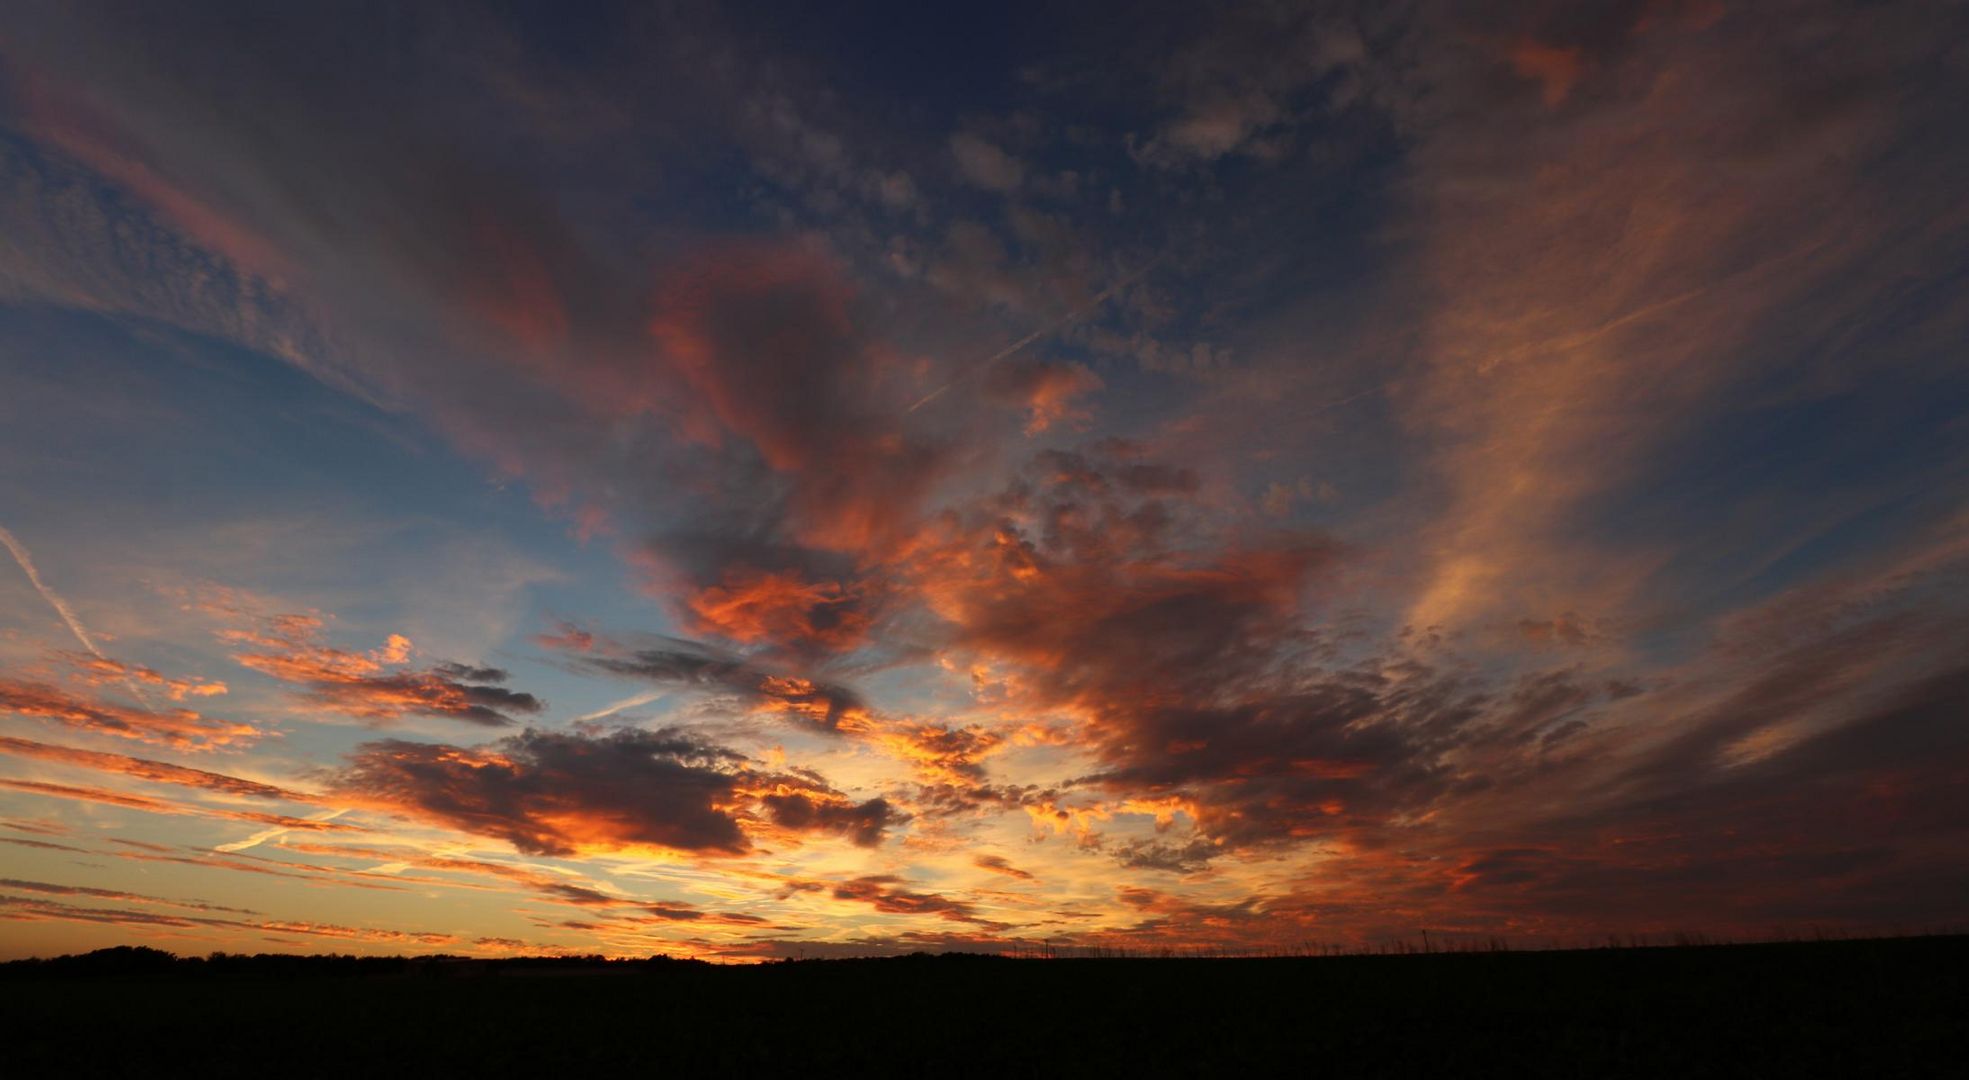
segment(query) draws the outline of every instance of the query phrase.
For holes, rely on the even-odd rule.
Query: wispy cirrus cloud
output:
[[[0,712],[49,720],[73,729],[183,749],[204,749],[247,744],[267,734],[253,725],[219,720],[180,706],[156,709],[126,706],[81,695],[49,684],[13,679],[0,679]]]
[[[178,914],[126,907],[118,908],[85,906],[35,897],[0,896],[0,916],[15,922],[62,921],[111,925],[136,929],[167,929],[183,931],[238,930],[409,947],[428,947],[444,945],[457,940],[455,935],[437,932],[363,928],[295,920],[244,920],[211,915]],[[127,894],[114,899],[169,904],[173,902]],[[74,895],[90,896],[88,890]]]
[[[138,779],[206,790],[221,794],[247,796],[298,802],[312,801],[313,796],[259,781],[147,759],[45,743],[8,736],[0,738],[0,752],[8,755],[69,765]]]
[[[274,827],[281,830],[310,831],[347,831],[358,829],[354,825],[319,819],[305,819],[270,813],[223,808],[191,803],[170,801],[125,791],[48,782],[0,778],[0,787],[34,795],[92,803],[164,816],[197,816]]]

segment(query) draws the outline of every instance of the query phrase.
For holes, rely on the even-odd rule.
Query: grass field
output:
[[[1208,1075],[1606,1077],[1969,1076],[1969,936],[1881,940],[1701,947],[1271,959],[1018,960],[958,956],[792,962],[742,968],[691,963],[541,964],[240,960],[230,964],[162,963],[147,971],[18,964],[0,968],[5,1075],[374,1075],[699,1076],[736,1075]]]

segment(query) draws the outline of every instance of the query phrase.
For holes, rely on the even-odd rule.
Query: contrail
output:
[[[1326,402],[1307,410],[1303,415],[1312,415],[1342,406],[1372,395],[1384,392],[1394,387],[1399,380],[1393,380],[1374,386],[1339,399]]]
[[[103,652],[89,634],[67,602],[42,579],[28,551],[8,529],[0,525],[0,543],[5,545],[27,578],[42,598],[55,610],[74,636],[94,657],[107,663],[116,663]],[[154,707],[133,680],[125,676],[123,681],[134,697],[148,709]]]
[[[590,722],[609,717],[626,709],[648,704],[665,696],[668,690],[654,690],[642,692],[609,705],[601,709],[579,717],[579,721]]]
[[[219,852],[232,853],[249,849],[293,831],[292,827],[274,827],[254,834],[242,840],[216,846],[213,850]],[[339,808],[310,815],[306,820],[321,822],[330,821],[347,812],[347,808]]]
[[[1129,274],[1117,280],[1097,295],[1054,322],[1033,332],[987,357],[966,365],[947,382],[918,400],[905,410],[905,414],[912,413],[944,393],[972,371],[981,369],[1018,352],[1037,341],[1055,333],[1084,316],[1110,299],[1114,294],[1140,278],[1162,260],[1163,255],[1158,255]]]

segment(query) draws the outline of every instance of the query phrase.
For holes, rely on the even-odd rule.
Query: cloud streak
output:
[[[186,708],[138,709],[86,698],[48,684],[0,678],[0,712],[49,720],[74,729],[182,749],[206,749],[247,744],[267,734],[252,725],[217,720]]]
[[[94,641],[68,603],[45,582],[33,561],[29,551],[10,530],[0,525],[0,544],[6,547],[29,582],[41,597],[58,615],[75,638],[97,662],[113,664]],[[134,680],[126,677],[122,681],[134,698],[148,708],[152,706]]]

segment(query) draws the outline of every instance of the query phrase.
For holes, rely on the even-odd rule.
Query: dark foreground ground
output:
[[[787,963],[745,969],[675,962],[599,967],[411,961],[240,960],[228,963],[112,962],[0,966],[0,1073],[10,1076],[412,1076],[1031,1075],[1660,1077],[1969,1076],[1969,936],[1690,948],[1238,960],[1015,960],[959,956]]]

